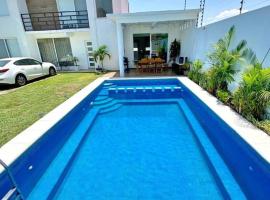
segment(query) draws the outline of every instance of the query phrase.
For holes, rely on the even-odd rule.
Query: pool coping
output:
[[[178,79],[183,84],[202,101],[227,124],[245,141],[269,163],[270,163],[270,152],[268,149],[270,146],[270,137],[264,132],[256,127],[231,108],[225,105],[198,85],[186,77],[178,77],[174,76],[170,77],[157,77],[111,78],[114,76],[112,75],[105,77],[100,77],[75,94],[70,98],[58,106],[36,122],[0,148],[0,158],[9,166],[14,161],[34,143],[40,138],[52,127],[56,124],[79,103],[84,99],[106,80],[110,79],[113,80],[132,80],[149,79]],[[4,169],[0,165],[0,174]]]
[[[44,116],[29,127],[20,133],[0,148],[0,159],[8,166],[10,165],[21,155],[33,144],[46,133],[51,128],[55,125],[62,119],[75,107],[84,99],[90,94],[105,81],[113,77],[115,74],[108,74],[110,75],[100,77],[95,80],[82,89],[76,93],[71,97]],[[5,170],[0,164],[0,174]]]

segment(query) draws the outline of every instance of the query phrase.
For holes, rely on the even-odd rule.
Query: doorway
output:
[[[133,41],[134,45],[133,49],[134,55],[134,61],[136,61],[141,60],[141,59],[150,57],[150,49],[151,51],[150,44],[150,34],[134,34],[133,37]]]
[[[136,62],[144,58],[154,58],[158,57],[161,58],[167,62],[168,50],[168,34],[160,34],[158,33],[154,34],[147,33],[143,34],[134,34],[133,37],[133,45],[134,61]]]

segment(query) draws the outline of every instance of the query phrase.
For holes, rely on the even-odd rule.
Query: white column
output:
[[[123,28],[121,23],[117,22],[116,27],[117,25],[117,38],[118,54],[119,68],[120,72],[120,76],[123,77],[124,77],[124,65],[123,60],[124,54],[124,50],[123,33]]]

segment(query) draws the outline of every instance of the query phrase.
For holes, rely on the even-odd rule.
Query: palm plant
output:
[[[188,74],[188,77],[192,80],[197,83],[199,83],[199,81],[202,75],[202,70],[201,72],[203,65],[203,64],[201,60],[198,59],[194,61],[190,70]]]
[[[103,45],[101,46],[95,51],[94,51],[93,55],[95,62],[100,62],[101,66],[102,70],[104,66],[104,60],[107,55],[110,59],[111,56],[107,49],[107,46],[105,45]]]
[[[239,87],[233,95],[233,103],[238,112],[246,116],[247,118],[252,119],[260,120],[265,118],[266,110],[270,105],[270,68],[263,69],[259,62],[255,62],[257,63],[252,64],[250,68],[243,75],[243,79]]]
[[[237,67],[240,62],[238,61],[244,61],[245,52],[247,43],[245,40],[241,40],[238,44],[235,49],[230,49],[231,44],[234,36],[235,34],[235,28],[233,25],[229,30],[225,37],[220,39],[214,46],[214,51],[210,54],[208,56],[209,61],[211,65],[210,72],[211,76],[210,81],[210,85],[213,85],[213,93],[215,94],[218,89],[225,91],[229,90],[228,89],[228,84],[234,81],[234,76],[238,71]]]

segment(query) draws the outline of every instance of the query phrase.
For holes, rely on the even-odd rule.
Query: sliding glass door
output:
[[[167,57],[168,41],[168,34],[152,34],[151,37],[151,53],[152,57],[157,57],[161,58],[166,61],[167,61]]]
[[[133,42],[134,46],[133,50],[134,54],[134,61],[137,61],[143,59],[141,58],[145,58],[150,57],[150,34],[134,34],[133,37]]]
[[[20,57],[21,55],[21,53],[17,39],[0,39],[0,58],[15,57]]]
[[[62,64],[61,63],[65,62],[68,57],[72,56],[72,51],[69,38],[49,38],[47,39],[39,39],[37,40],[42,60],[42,61],[54,63],[55,65],[59,66]]]
[[[142,59],[143,58],[150,58],[157,57],[161,58],[166,61],[167,61],[168,43],[168,34],[152,34],[147,33],[143,34],[134,34],[133,37],[133,46],[134,60],[135,62]]]

